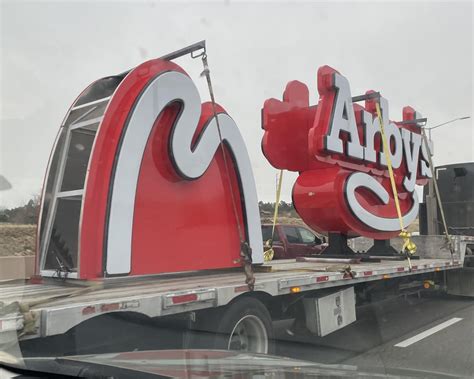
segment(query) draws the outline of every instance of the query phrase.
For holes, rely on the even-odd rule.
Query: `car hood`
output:
[[[328,365],[274,356],[218,350],[159,350],[155,351],[141,351],[72,356],[53,358],[25,358],[24,363],[28,370],[83,377],[148,378],[186,378],[193,377],[210,378],[223,377],[232,378],[275,377],[307,378],[312,377],[339,378],[353,377],[370,378],[418,378],[422,377],[439,378],[451,378],[452,376],[436,373],[398,369],[379,372],[362,371],[355,366],[347,365]]]

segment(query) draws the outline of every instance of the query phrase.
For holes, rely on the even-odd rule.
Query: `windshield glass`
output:
[[[1,50],[0,201],[0,365],[27,369],[62,375],[137,377],[147,374],[168,377],[261,375],[315,376],[473,377],[474,335],[474,159],[472,119],[473,2],[302,2],[216,1],[210,2],[0,1]]]

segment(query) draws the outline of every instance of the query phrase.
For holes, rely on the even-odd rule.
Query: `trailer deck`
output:
[[[20,338],[44,337],[63,333],[82,322],[104,313],[129,311],[144,314],[150,317],[157,317],[225,305],[248,290],[242,270],[216,270],[176,274],[167,274],[141,278],[118,278],[84,283],[76,280],[46,279],[42,283],[32,284],[6,283],[0,286],[0,298],[3,303],[3,310],[0,303],[0,332],[29,330],[22,334]],[[377,280],[383,280],[405,276],[461,268],[463,264],[459,258],[425,259],[413,260],[411,271],[407,261],[393,260],[383,260],[377,263],[361,263],[351,264],[352,276],[337,267],[342,265],[328,262],[298,262],[294,259],[273,261],[262,266],[255,272],[256,283],[255,290],[275,296],[324,288],[336,287]],[[22,304],[21,310],[17,305]]]

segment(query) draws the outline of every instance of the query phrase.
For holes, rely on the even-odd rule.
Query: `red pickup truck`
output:
[[[319,255],[326,245],[316,234],[309,229],[305,227],[294,225],[277,224],[275,227],[275,231],[273,241],[274,259],[281,259],[294,258],[300,256]],[[262,224],[262,233],[264,244],[272,238],[272,224]],[[264,247],[265,251],[268,247]]]

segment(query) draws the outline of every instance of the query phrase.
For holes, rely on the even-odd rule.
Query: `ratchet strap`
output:
[[[213,117],[215,118],[220,142],[225,170],[228,181],[234,215],[238,231],[240,242],[240,260],[242,264],[246,278],[246,283],[250,291],[254,291],[255,279],[252,266],[252,251],[250,246],[246,239],[241,227],[234,193],[228,165],[227,156],[226,158],[227,153],[225,149],[220,126],[219,119],[217,114],[215,98],[211,80],[206,51],[204,50],[201,54],[193,57],[193,58],[202,57],[203,69],[201,76],[206,76],[207,83],[212,105]]]
[[[267,262],[272,260],[274,256],[273,243],[275,229],[276,223],[278,216],[278,210],[280,201],[281,189],[282,187],[283,169],[280,172],[279,178],[276,191],[276,200],[274,210],[272,230],[271,238],[265,242],[264,248],[268,248],[264,252],[264,261]]]
[[[377,100],[375,103],[377,115],[379,122],[382,140],[383,148],[387,164],[390,180],[392,190],[401,231],[399,235],[404,241],[402,248],[402,253],[405,253],[408,260],[410,271],[412,267],[410,257],[412,255],[416,252],[416,246],[411,239],[411,234],[405,229],[398,196],[398,192],[396,186],[390,154],[390,147],[386,137],[385,132],[382,115],[380,107],[380,102]]]
[[[441,197],[440,195],[436,177],[434,170],[434,166],[431,153],[431,149],[430,149],[424,128],[422,128],[422,138],[425,145],[431,170],[432,170],[432,176],[431,180],[432,180],[435,191],[436,199],[440,212],[444,229],[445,237],[450,249],[451,257],[452,261],[454,261],[454,249],[453,242],[450,236],[449,231],[445,217],[443,205],[441,201]]]

